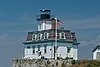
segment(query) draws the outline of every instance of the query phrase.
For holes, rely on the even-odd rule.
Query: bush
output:
[[[62,63],[61,67],[66,67],[65,63]]]
[[[94,60],[79,60],[77,61],[73,60],[72,63],[73,64],[72,67],[76,65],[78,66],[76,67],[99,67],[100,65],[100,61]]]
[[[56,62],[56,66],[58,66],[58,62]]]
[[[76,64],[76,61],[74,60],[71,61],[72,64]]]
[[[47,62],[47,64],[50,64],[51,63],[48,59]]]

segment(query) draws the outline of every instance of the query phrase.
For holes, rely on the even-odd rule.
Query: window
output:
[[[33,34],[33,40],[36,40],[36,36],[37,35]]]
[[[30,46],[27,46],[28,49],[30,49]]]
[[[100,52],[97,52],[97,60],[100,60]]]
[[[38,51],[40,51],[40,47],[42,46],[38,45]]]
[[[45,39],[49,38],[47,36],[47,32],[45,32],[44,35],[44,39]]]
[[[98,47],[98,50],[100,50],[100,47]]]
[[[33,50],[33,54],[35,54],[35,46],[32,46]]]
[[[70,53],[71,47],[67,47],[67,53]]]
[[[41,31],[42,27],[41,29],[41,24],[39,24],[39,28]]]
[[[65,33],[63,31],[60,36],[61,39],[65,39]]]
[[[47,46],[48,45],[44,45],[44,53],[47,53],[47,48],[46,50]]]
[[[38,37],[39,41],[41,38],[41,34],[39,32]]]

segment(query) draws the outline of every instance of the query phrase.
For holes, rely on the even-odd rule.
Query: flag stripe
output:
[[[62,25],[62,22],[59,20],[57,20],[57,24]]]

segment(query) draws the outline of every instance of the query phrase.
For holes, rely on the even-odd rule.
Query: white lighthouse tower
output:
[[[38,15],[37,20],[39,22],[38,27],[38,31],[47,30],[47,29],[51,29],[51,21],[50,23],[51,19],[50,21],[51,14],[50,16],[51,12],[50,10],[40,10],[40,13],[42,14]]]

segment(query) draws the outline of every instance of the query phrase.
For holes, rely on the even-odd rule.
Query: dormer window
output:
[[[46,31],[44,34],[44,39],[48,39],[48,33]]]
[[[66,33],[62,32],[60,34],[60,39],[65,39],[65,34]]]
[[[36,40],[36,36],[37,35],[33,34],[33,40]]]
[[[38,40],[42,39],[41,38],[41,34],[39,32],[38,36]]]

